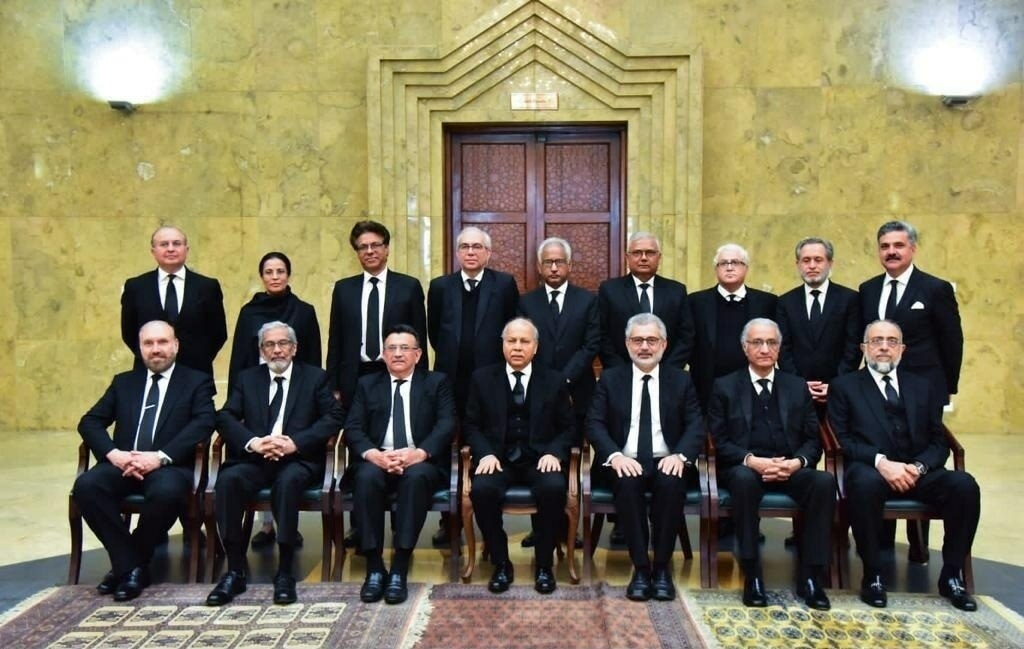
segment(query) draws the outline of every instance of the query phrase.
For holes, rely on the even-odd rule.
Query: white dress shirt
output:
[[[810,319],[811,311],[814,301],[814,297],[811,293],[812,290],[818,290],[820,293],[818,299],[821,310],[824,311],[824,306],[827,292],[830,284],[830,280],[826,279],[819,287],[811,287],[805,283],[803,287],[805,295],[805,301],[806,313]]]
[[[411,383],[413,376],[411,374],[399,388],[400,395],[402,396],[404,407],[404,417],[406,436],[409,448],[416,448],[411,423]],[[390,381],[389,388],[392,394],[391,413],[389,416],[389,421],[381,447],[383,450],[394,450],[394,444],[393,426],[394,402],[393,395],[396,381],[399,377],[389,374]]]
[[[177,277],[175,288],[177,297],[179,314],[184,301],[186,278],[187,271],[185,266],[183,266],[173,274]],[[168,283],[170,274],[158,267],[158,288],[160,296],[161,305],[166,309],[166,296]]]
[[[361,295],[360,313],[363,315],[361,328],[360,361],[367,362],[378,360],[369,358],[366,353],[366,337],[367,323],[370,315],[367,311],[369,296],[374,285],[369,281],[373,276],[378,279],[377,287],[379,296],[378,303],[378,312],[376,316],[378,323],[378,330],[379,336],[384,336],[382,318],[385,298],[388,270],[386,266],[379,274],[375,276],[367,272],[363,271],[363,288]],[[378,341],[378,348],[383,354],[383,341],[381,337]]]
[[[895,279],[898,283],[897,288],[897,304],[901,301],[906,289],[911,275],[914,269],[914,265],[912,263],[905,272],[896,277],[892,277],[886,274],[883,279],[883,284],[878,307],[878,314],[880,319],[885,318],[891,320],[893,314],[885,313],[886,306],[889,299],[889,295],[891,291],[891,286],[890,282]]]

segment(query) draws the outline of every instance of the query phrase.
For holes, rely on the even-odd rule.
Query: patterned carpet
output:
[[[202,604],[210,585],[154,585],[135,601],[119,605],[87,585],[53,588],[34,596],[0,618],[0,647],[23,649],[161,648],[166,649],[317,649],[331,647],[382,649],[597,649],[774,648],[976,648],[999,649],[1024,647],[1024,620],[992,599],[981,596],[977,613],[961,613],[937,596],[890,593],[890,607],[882,610],[866,607],[853,594],[832,592],[833,609],[828,612],[810,611],[785,590],[772,592],[772,607],[750,610],[740,604],[738,591],[687,590],[676,602],[633,603],[624,598],[622,588],[601,584],[589,587],[562,586],[551,596],[539,596],[527,585],[516,586],[501,596],[492,595],[481,585],[410,585],[410,599],[404,605],[361,604],[356,583],[299,584],[300,603],[283,607],[271,605],[269,584],[254,584],[230,606],[212,609]]]

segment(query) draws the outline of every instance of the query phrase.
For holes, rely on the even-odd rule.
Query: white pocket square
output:
[[[911,307],[910,306],[911,310],[922,310],[926,307],[925,306],[922,302],[918,301],[918,302],[913,303]]]

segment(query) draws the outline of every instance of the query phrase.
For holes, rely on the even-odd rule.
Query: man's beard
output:
[[[898,364],[898,361],[869,361],[868,366],[872,369],[883,374],[888,374],[895,370]]]

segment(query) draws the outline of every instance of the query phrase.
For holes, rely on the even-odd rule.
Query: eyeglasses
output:
[[[371,251],[377,252],[381,249],[386,247],[386,244],[382,242],[373,242],[371,243],[363,244],[356,246],[356,251],[360,253],[365,253]]]
[[[747,265],[745,261],[739,260],[721,260],[716,263],[716,267],[724,267],[743,266]]]
[[[900,339],[895,337],[873,337],[865,341],[868,346],[875,348],[884,346],[893,347],[900,346],[902,343]]]
[[[159,248],[178,248],[187,246],[186,242],[182,240],[172,240],[170,241],[160,241],[155,243],[152,247]]]
[[[418,350],[420,348],[416,346],[404,344],[398,345],[392,344],[390,345],[386,345],[384,348],[386,352],[393,354],[397,352],[407,353],[414,350]]]
[[[780,346],[780,341],[773,339],[755,339],[753,340],[747,340],[746,344],[755,348],[755,349],[759,349],[764,346],[766,346],[771,350],[777,350]]]
[[[564,259],[552,259],[548,260],[542,260],[539,264],[543,267],[547,267],[551,268],[562,267],[567,266],[569,262]]]
[[[652,250],[646,249],[644,250],[632,250],[627,252],[628,255],[635,259],[638,259],[644,257],[655,257],[661,254],[659,250]]]
[[[283,340],[281,341],[265,341],[260,345],[262,349],[269,352],[275,349],[279,349],[286,350],[292,347],[295,343],[289,340]]]
[[[462,252],[472,251],[475,252],[481,252],[487,247],[480,243],[474,243],[470,244],[466,243],[458,244],[458,250]]]
[[[638,337],[629,337],[627,340],[633,345],[638,347],[643,345],[645,343],[649,346],[653,347],[657,345],[663,338],[653,336],[647,337]]]

